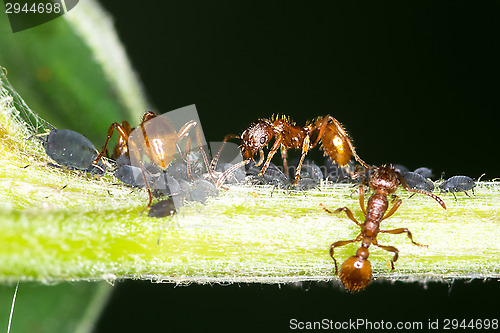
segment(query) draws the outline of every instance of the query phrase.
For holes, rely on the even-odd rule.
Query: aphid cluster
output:
[[[409,187],[415,189],[420,189],[429,192],[433,192],[435,187],[434,182],[430,180],[434,176],[431,169],[423,167],[417,169],[412,172],[407,170],[404,166],[398,165],[397,169],[402,175]],[[475,180],[467,176],[460,175],[454,176],[444,181],[440,180],[439,185],[440,193],[444,193],[448,192],[452,193],[456,201],[456,198],[455,192],[463,192],[468,196],[467,191],[471,191],[474,195],[474,188],[476,185]]]
[[[54,128],[47,134],[33,136],[41,140],[48,156],[56,162],[58,167],[87,172],[93,175],[102,176],[107,169],[101,158],[106,154],[109,141],[115,130],[119,133],[118,142],[113,151],[111,158],[113,167],[111,171],[115,177],[126,185],[132,187],[146,188],[149,195],[148,208],[151,207],[153,197],[161,197],[165,196],[172,200],[177,208],[187,201],[205,202],[208,196],[217,196],[219,192],[213,182],[203,179],[202,164],[208,165],[208,160],[201,143],[196,150],[191,150],[191,139],[189,135],[190,130],[194,130],[197,136],[196,140],[201,141],[196,121],[189,121],[177,132],[168,120],[151,112],[146,112],[143,117],[139,127],[135,130],[125,121],[120,124],[114,122],[109,128],[106,141],[100,153],[90,141],[82,135],[70,130]],[[181,162],[173,162],[174,156],[179,148],[178,144],[185,138],[185,148],[183,152]],[[158,204],[149,215],[154,216],[166,214],[156,212],[165,204]]]

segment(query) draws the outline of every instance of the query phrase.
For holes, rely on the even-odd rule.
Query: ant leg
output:
[[[260,166],[264,161],[264,151],[261,149],[259,149],[259,161],[256,163],[255,164],[256,167]]]
[[[212,160],[210,164],[210,168],[211,170],[215,170],[216,167],[222,151],[224,146],[225,146],[226,142],[232,139],[239,138],[237,139],[241,138],[237,135],[233,134],[229,134],[225,136],[221,146],[219,150],[215,156]]]
[[[252,159],[247,159],[235,164],[224,172],[218,180],[217,179],[216,186],[217,188],[221,188],[224,182],[231,173],[232,173],[238,168],[244,165],[249,163],[251,160]]]
[[[191,147],[191,141],[189,135],[188,137],[189,131],[194,127],[196,131],[196,137],[198,146],[204,160],[205,165],[210,176],[213,182],[216,183],[216,180],[212,172],[212,167],[209,163],[206,153],[203,148],[203,143],[201,129],[196,121],[192,120],[186,123],[179,131],[177,135],[177,139],[178,141],[183,137],[187,136],[186,147],[186,154],[190,153]],[[193,177],[190,173],[190,168],[189,161],[190,160],[186,159],[187,163],[188,173],[189,177],[194,181]],[[222,146],[218,153],[218,156],[222,150]],[[225,137],[224,144],[226,140],[227,141]],[[215,164],[218,162],[215,160]]]
[[[181,127],[181,129],[179,129],[177,136],[178,140],[183,137],[187,135],[191,128],[192,128],[197,125],[197,122],[193,120],[190,120]]]
[[[201,153],[206,167],[210,177],[215,185],[216,181],[217,182],[211,168],[211,166],[209,163],[208,158],[205,151],[203,147],[203,142],[202,138],[203,136],[201,132],[201,128],[198,126],[196,126],[196,137],[198,146]]]
[[[359,190],[358,188],[359,194],[359,203],[365,217],[367,213],[364,202],[364,185],[360,185]]]
[[[259,174],[257,175],[261,176],[264,174],[268,167],[270,163],[272,158],[277,151],[280,146],[282,141],[281,136],[280,137],[276,139],[274,144],[269,153],[265,163],[262,168]]]
[[[185,157],[187,172],[189,178],[193,181],[195,181],[191,171],[191,167],[189,159],[189,155],[191,148],[191,138],[188,136],[186,139]]]
[[[149,199],[147,207],[148,210],[151,206],[153,198],[152,196],[152,192],[148,182],[147,179],[145,172],[144,166],[141,167],[141,169],[145,182],[146,188],[148,193]],[[140,164],[142,165],[142,163]]]
[[[395,200],[396,200],[395,204],[393,206],[390,211],[385,214],[382,218],[381,220],[387,219],[387,218],[391,216],[395,213],[402,203],[402,200],[398,197],[396,196]]]
[[[391,269],[394,270],[395,268],[394,264],[397,260],[399,256],[399,251],[396,247],[392,246],[379,245],[376,240],[377,239],[373,239],[372,242],[372,244],[389,252],[393,252],[394,254],[394,255],[390,262],[391,262]]]
[[[304,139],[302,147],[302,153],[301,158],[298,165],[297,166],[294,183],[295,186],[298,182],[300,175],[301,168],[306,155],[309,149],[310,137],[308,136],[307,135]]]
[[[412,233],[406,228],[396,228],[398,229],[386,230],[380,230],[378,231],[382,233],[393,234],[399,234],[406,233],[409,239],[411,240],[412,244],[422,247],[429,247],[426,245],[420,244],[414,241],[413,238]]]
[[[147,208],[148,210],[151,206],[153,198],[152,193],[146,174],[146,169],[143,163],[139,158],[140,158],[140,154],[137,149],[132,149],[130,152],[137,161],[139,161],[139,167],[141,170],[144,180],[145,186],[147,190],[149,198]]]
[[[288,167],[287,156],[287,150],[282,144],[281,149],[281,154],[283,161],[284,174],[288,177],[289,177]]]
[[[362,225],[354,216],[350,209],[346,207],[339,208],[334,211],[333,212],[329,210],[322,204],[319,205],[327,212],[331,214],[337,214],[343,211],[344,212],[345,212],[349,219],[361,227]]]
[[[105,152],[108,144],[112,136],[115,129],[119,132],[120,137],[124,139],[124,140],[128,145],[128,134],[124,128],[119,124],[115,122],[111,124],[108,130],[107,137],[106,141],[102,150],[94,161],[93,164],[97,164],[100,159],[101,159]]]
[[[332,259],[333,259],[335,266],[335,275],[339,274],[338,273],[338,266],[335,258],[334,257],[334,249],[337,247],[339,247],[347,245],[354,242],[360,241],[360,238],[361,234],[354,239],[335,242],[331,244],[329,252]]]

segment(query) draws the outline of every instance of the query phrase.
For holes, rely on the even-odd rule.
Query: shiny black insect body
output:
[[[435,187],[433,183],[418,173],[414,172],[403,172],[402,176],[409,188],[422,190],[427,192],[431,192],[433,191]]]
[[[433,178],[434,176],[432,169],[430,169],[426,167],[420,167],[416,169],[412,172],[419,174],[425,178]]]
[[[441,192],[451,192],[454,196],[456,200],[456,196],[454,192],[463,192],[467,195],[470,195],[465,191],[471,190],[474,195],[474,188],[476,185],[473,179],[469,177],[465,176],[453,176],[447,180],[442,183],[439,187]]]
[[[157,202],[151,206],[149,211],[148,213],[148,217],[155,217],[159,218],[169,216],[176,214],[177,210],[176,208],[176,204],[173,198],[169,197],[168,199]]]
[[[141,188],[146,186],[142,172],[141,168],[129,165],[122,165],[115,171],[114,176],[122,182],[127,185],[133,187],[141,187]],[[145,175],[148,183],[153,183],[153,178],[149,172],[145,171]]]
[[[67,129],[57,129],[53,128],[45,137],[35,136],[41,140],[47,155],[59,165],[71,170],[79,170],[87,172],[93,175],[103,175],[106,169],[103,163],[100,161],[96,164],[93,163],[99,153],[93,144],[84,136],[74,131]]]

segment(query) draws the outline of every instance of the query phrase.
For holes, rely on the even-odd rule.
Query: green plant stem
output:
[[[322,184],[319,188],[303,192],[284,191],[267,186],[231,186],[229,191],[223,191],[204,205],[193,204],[183,207],[176,216],[162,219],[150,218],[144,212],[148,198],[144,190],[133,190],[117,183],[116,179],[109,175],[98,180],[81,173],[48,166],[49,159],[37,139],[26,140],[30,133],[18,116],[10,95],[12,91],[2,90],[0,97],[0,212],[0,282],[29,281],[48,282],[86,280],[146,279],[181,283],[203,282],[278,282],[335,279],[333,262],[328,253],[330,244],[335,241],[353,239],[360,232],[359,227],[342,214],[330,215],[320,207],[320,203],[331,209],[348,206],[359,220],[363,219],[354,188],[350,185]],[[499,182],[480,182],[472,198],[460,193],[456,201],[451,195],[443,196],[448,209],[444,210],[433,199],[422,195],[409,198],[407,193],[399,191],[404,202],[395,215],[381,223],[383,229],[406,227],[411,230],[416,241],[430,246],[426,248],[415,246],[403,235],[379,234],[379,243],[396,246],[401,252],[394,272],[386,266],[393,255],[375,247],[371,248],[370,259],[374,268],[374,276],[394,279],[425,280],[431,278],[479,277],[500,277]],[[354,253],[358,243],[334,250],[339,263]]]

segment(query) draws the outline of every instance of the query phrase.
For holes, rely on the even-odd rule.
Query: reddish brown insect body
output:
[[[407,191],[424,194],[433,198],[446,210],[446,207],[443,201],[437,196],[421,190],[414,189],[410,189],[405,182],[400,173],[395,170],[392,166],[382,166],[380,167],[371,167],[363,172],[373,171],[369,180],[369,186],[373,193],[367,203],[366,210],[364,204],[364,188],[362,184],[359,188],[359,202],[362,210],[365,216],[365,221],[362,223],[358,221],[348,207],[343,207],[336,210],[333,213],[345,212],[349,219],[361,227],[361,232],[353,239],[334,242],[330,247],[330,254],[335,264],[335,274],[338,274],[337,262],[334,257],[334,249],[354,242],[362,242],[355,255],[350,257],[342,264],[339,276],[345,287],[349,290],[356,291],[365,288],[371,280],[372,276],[371,264],[368,260],[369,253],[368,248],[372,244],[385,250],[394,253],[391,263],[391,268],[394,269],[394,262],[398,260],[399,250],[393,246],[378,245],[377,238],[378,233],[398,234],[406,233],[412,243],[418,246],[426,246],[415,242],[411,232],[406,228],[401,228],[389,230],[383,230],[379,229],[381,221],[393,215],[397,210],[403,201],[396,196],[392,208],[386,213],[389,206],[389,202],[388,197],[393,195],[400,185]],[[332,213],[324,207],[327,212]]]
[[[124,121],[121,125],[115,122],[109,127],[105,144],[102,150],[94,162],[94,164],[98,162],[104,154],[115,129],[119,132],[118,144],[113,155],[116,158],[122,155],[128,156],[139,164],[142,170],[149,196],[148,208],[151,206],[152,196],[144,170],[145,170],[142,160],[143,155],[146,155],[152,163],[165,170],[172,160],[177,149],[176,145],[182,138],[187,137],[186,144],[186,153],[190,152],[190,139],[188,136],[189,131],[196,126],[197,132],[197,140],[201,141],[201,135],[196,122],[192,120],[183,125],[177,133],[174,127],[166,118],[157,116],[152,112],[146,112],[143,116],[139,126],[141,130],[132,131],[128,122]],[[208,159],[200,143],[199,145],[206,164],[208,165]],[[150,122],[153,118],[155,122]]]
[[[366,163],[356,154],[354,147],[348,135],[339,122],[334,118],[328,115],[319,118],[304,127],[293,124],[287,117],[278,117],[273,121],[266,119],[262,119],[253,123],[239,136],[232,134],[227,135],[224,139],[224,143],[229,140],[237,138],[242,140],[241,151],[244,160],[242,164],[250,162],[256,153],[260,152],[260,159],[256,166],[261,165],[264,160],[264,155],[263,148],[267,146],[273,137],[275,138],[274,143],[269,152],[266,160],[261,170],[260,176],[267,170],[272,158],[279,148],[281,151],[285,173],[288,169],[287,158],[287,149],[299,149],[302,151],[300,160],[296,169],[294,185],[298,183],[302,164],[308,151],[320,144],[325,153],[337,163],[342,166],[346,165],[350,160],[352,155],[361,164],[365,167],[367,167]],[[218,158],[223,147],[212,161],[212,170],[216,166]],[[219,179],[219,183],[227,177],[229,170]]]

